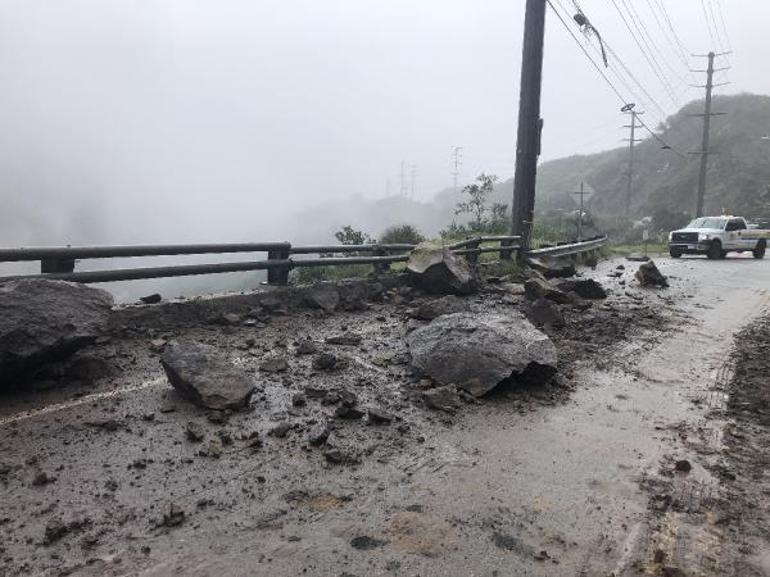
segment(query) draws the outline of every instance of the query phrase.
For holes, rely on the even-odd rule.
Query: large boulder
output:
[[[418,306],[410,311],[410,317],[420,320],[432,320],[443,315],[466,311],[469,308],[464,300],[452,295],[448,295],[440,298],[433,298],[422,303]]]
[[[530,267],[542,274],[546,279],[559,278],[567,278],[576,275],[575,263],[568,259],[547,257],[539,258],[530,257],[526,259]]]
[[[635,276],[641,286],[645,287],[654,286],[658,286],[666,289],[669,285],[667,277],[661,273],[652,260],[650,260],[639,266]]]
[[[524,308],[528,319],[538,327],[542,326],[556,328],[561,328],[565,326],[565,321],[564,316],[557,305],[553,302],[544,298],[539,298]]]
[[[312,308],[321,309],[326,312],[333,313],[340,303],[340,296],[338,288],[333,283],[320,283],[308,287],[304,292],[303,299],[306,305]]]
[[[452,253],[448,248],[426,242],[418,245],[410,254],[407,266],[407,270],[414,284],[420,288],[434,294],[472,294],[476,289],[476,281],[473,271],[465,259]]]
[[[575,280],[567,280],[559,282],[556,286],[556,288],[566,293],[575,292],[580,298],[591,300],[598,300],[607,298],[607,294],[605,289],[600,283],[593,279],[577,279]]]
[[[24,373],[32,372],[48,362],[66,357],[87,345],[106,332],[113,299],[108,292],[79,284],[40,278],[0,282],[0,385]]]
[[[538,373],[549,379],[557,369],[557,351],[550,339],[536,328],[520,314],[474,313],[456,313],[439,317],[428,325],[415,330],[407,336],[413,368],[419,373],[428,376],[442,385],[454,384],[477,397],[489,392],[502,381],[516,375],[529,376]]]
[[[197,405],[216,410],[235,409],[245,407],[248,403],[254,388],[254,383],[246,372],[222,357],[221,353],[213,347],[197,343],[187,343],[170,346],[161,358],[161,363],[171,384],[181,395]]]
[[[567,304],[571,303],[573,299],[566,292],[554,287],[547,281],[539,277],[534,277],[525,281],[524,288],[526,298],[532,301],[544,298],[562,304]]]

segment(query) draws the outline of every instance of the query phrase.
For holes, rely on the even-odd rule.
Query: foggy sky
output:
[[[376,197],[398,192],[400,162],[417,165],[416,197],[428,198],[451,183],[450,146],[464,146],[461,182],[485,170],[508,178],[513,172],[524,0],[202,0],[0,0],[0,245],[292,239],[303,223],[291,220],[296,209],[354,195]],[[550,12],[547,19],[543,97],[543,159],[615,147],[623,136],[619,102]],[[726,92],[770,93],[770,69],[766,57],[770,4],[765,0],[722,0],[734,54]],[[609,0],[585,0],[580,4],[603,36],[669,114],[677,110],[643,58]],[[663,0],[687,49],[701,53],[713,49],[699,0]],[[704,77],[690,78],[659,34],[655,36],[681,78],[675,86],[682,104],[703,94],[684,85]],[[630,0],[651,28],[655,26],[646,1]],[[641,102],[651,127],[663,118],[648,102]]]

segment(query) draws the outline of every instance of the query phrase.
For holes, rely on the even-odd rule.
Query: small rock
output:
[[[337,407],[335,411],[335,417],[345,419],[351,420],[355,420],[359,419],[363,417],[365,413],[362,411],[354,407],[349,407],[342,405]]]
[[[162,352],[168,343],[165,339],[154,339],[150,341],[150,350],[157,353]]]
[[[302,407],[306,406],[307,402],[307,398],[301,393],[295,393],[292,397],[292,405],[295,407]]]
[[[44,486],[51,483],[55,482],[56,477],[50,476],[44,471],[39,471],[35,476],[32,481],[32,486]]]
[[[330,434],[330,431],[327,425],[321,424],[317,425],[310,430],[308,434],[308,441],[310,445],[315,446],[319,446],[324,444],[327,440]]]
[[[292,429],[293,427],[291,423],[287,422],[281,422],[269,430],[268,435],[273,436],[277,438],[285,438]]]
[[[246,441],[246,446],[251,448],[255,450],[262,447],[263,443],[259,435],[258,431],[253,431],[247,436]]]
[[[345,333],[345,334],[334,336],[328,337],[324,340],[327,344],[336,345],[355,346],[359,345],[362,341],[362,337],[359,335],[351,333]]]
[[[68,534],[82,529],[91,525],[91,520],[86,517],[84,518],[76,518],[68,522],[63,521],[60,519],[51,519],[46,525],[43,540],[43,545],[49,545],[59,540]]]
[[[221,316],[220,322],[225,325],[236,326],[240,324],[242,320],[241,316],[235,313],[226,313]]]
[[[85,421],[85,424],[92,427],[102,429],[106,431],[113,432],[117,431],[121,428],[125,427],[123,421],[117,419],[109,418],[104,419],[100,419],[89,421]]]
[[[338,360],[336,356],[332,354],[328,353],[321,353],[313,359],[312,365],[313,369],[318,370],[323,370],[325,371],[332,370],[337,367]]]
[[[154,293],[146,296],[140,297],[140,301],[145,304],[155,304],[160,303],[162,299],[161,295],[157,293]]]
[[[351,408],[357,405],[358,401],[357,395],[351,391],[344,389],[337,392],[339,396],[339,401],[344,407]]]
[[[676,471],[687,473],[691,471],[692,467],[691,463],[687,460],[684,459],[675,461],[675,467]]]
[[[448,385],[423,391],[422,397],[427,407],[449,413],[454,413],[460,406],[460,398],[458,390],[455,385]]]
[[[642,287],[657,286],[663,288],[667,288],[669,285],[667,277],[661,273],[652,260],[650,260],[639,266],[635,276]]]
[[[308,339],[299,342],[295,350],[295,355],[306,355],[315,354],[318,350],[317,345],[312,341]]]
[[[356,453],[349,449],[335,448],[331,448],[324,453],[324,457],[329,463],[336,464],[345,464],[350,465],[359,463],[360,459]]]
[[[261,363],[260,367],[260,371],[270,373],[276,373],[288,371],[289,367],[288,361],[282,357],[273,357]]]
[[[166,527],[176,527],[182,524],[185,519],[185,511],[175,504],[170,504],[167,511],[163,515],[162,525]]]
[[[185,433],[187,439],[193,442],[198,442],[202,441],[205,435],[204,429],[200,423],[194,421],[190,421],[186,424]]]
[[[394,419],[393,415],[381,409],[377,408],[368,408],[368,423],[375,425],[389,425]]]
[[[350,541],[350,545],[354,548],[360,550],[370,550],[378,548],[384,546],[389,542],[382,540],[376,539],[369,536],[364,535],[362,536],[358,536],[354,538]]]

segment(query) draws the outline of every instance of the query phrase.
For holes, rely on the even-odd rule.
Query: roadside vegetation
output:
[[[495,190],[499,180],[497,175],[482,173],[470,184],[464,187],[454,210],[455,218],[433,238],[427,236],[412,223],[400,223],[389,226],[378,237],[347,224],[333,234],[340,245],[415,244],[425,241],[449,244],[477,236],[496,236],[510,234],[511,213],[508,204],[497,202]],[[692,215],[660,207],[650,216],[638,220],[624,217],[596,217],[586,210],[582,216],[582,240],[607,234],[610,244],[599,253],[605,257],[638,253],[658,254],[667,252],[667,236],[670,231],[684,226]],[[581,230],[578,225],[580,210],[566,211],[543,210],[537,213],[531,245],[534,249],[577,240]],[[325,280],[332,281],[364,277],[375,274],[372,264],[332,266],[294,269],[291,280],[297,283],[310,283]],[[500,260],[497,253],[480,254],[479,262],[488,264]],[[404,263],[392,263],[389,272],[400,272],[404,270]],[[364,256],[373,254],[367,250],[348,254]],[[516,264],[507,262],[500,266],[516,269]],[[333,257],[342,255],[330,253],[320,257]],[[498,243],[488,243],[481,246],[496,246]]]

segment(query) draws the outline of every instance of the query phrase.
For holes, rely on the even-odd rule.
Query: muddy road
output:
[[[255,326],[197,325],[183,329],[127,329],[90,351],[113,369],[89,383],[73,382],[63,387],[41,381],[33,390],[0,396],[0,575],[230,576],[279,575],[359,576],[378,575],[421,576],[770,575],[768,536],[760,521],[730,522],[770,491],[766,469],[745,470],[768,446],[756,447],[752,457],[736,458],[736,437],[763,423],[738,416],[730,387],[736,385],[734,335],[770,311],[770,262],[739,258],[717,261],[660,258],[656,262],[672,284],[668,290],[641,289],[632,278],[637,264],[615,258],[586,273],[611,289],[610,297],[587,310],[565,309],[566,327],[549,331],[559,351],[560,373],[555,382],[503,387],[476,403],[466,399],[455,413],[431,410],[420,401],[423,384],[407,368],[404,335],[416,322],[409,313],[420,304],[420,296],[395,294],[358,312],[276,314]],[[247,412],[210,414],[175,395],[158,361],[159,340],[192,339],[212,344],[257,376],[261,386]],[[524,297],[492,287],[465,300],[471,311],[518,309]],[[305,338],[344,361],[336,371],[320,371],[297,348]],[[361,415],[339,413],[340,394],[354,393]],[[360,344],[335,345],[324,342],[330,335],[360,334]]]

